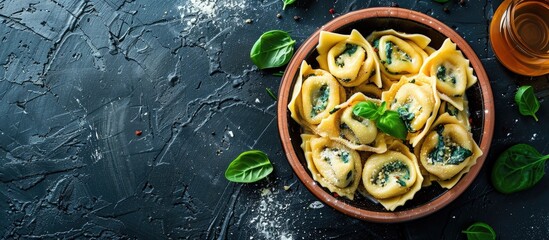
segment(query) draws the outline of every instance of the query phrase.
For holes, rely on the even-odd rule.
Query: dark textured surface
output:
[[[511,73],[498,62],[489,46],[488,25],[494,11],[501,2],[472,0],[461,6],[456,0],[441,4],[429,0],[409,1],[299,1],[282,12],[281,0],[180,0],[176,1],[52,0],[0,0],[0,184],[0,238],[135,238],[146,239],[169,238],[212,239],[465,239],[461,231],[475,221],[485,221],[493,227],[501,239],[541,239],[549,237],[549,181],[546,175],[534,189],[511,195],[501,195],[490,185],[489,174],[496,157],[507,147],[520,142],[532,143],[541,153],[549,154],[549,104],[549,79],[545,76],[532,79]],[[353,219],[319,203],[295,177],[282,151],[276,127],[276,104],[265,91],[266,87],[276,90],[280,81],[271,71],[258,71],[249,60],[249,49],[262,32],[273,29],[287,30],[299,44],[318,28],[335,16],[353,10],[377,6],[390,6],[395,4],[434,16],[453,28],[466,39],[482,61],[490,78],[496,104],[495,134],[485,166],[468,190],[454,202],[430,216],[401,224],[376,224]],[[252,148],[266,151],[276,169],[267,179],[254,184],[228,183],[223,174],[228,163],[241,152]],[[521,84],[533,84],[542,105],[538,114],[540,122],[519,115],[513,100],[514,90]],[[330,15],[329,8],[334,8],[336,15]]]

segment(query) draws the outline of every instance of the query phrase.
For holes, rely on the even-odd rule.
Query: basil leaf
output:
[[[379,107],[377,104],[371,101],[364,101],[356,104],[353,108],[353,114],[357,116],[369,119],[375,121],[377,127],[383,132],[400,139],[405,139],[408,132],[405,124],[396,111],[388,110],[386,108],[386,102],[383,101]]]
[[[385,113],[386,109],[386,103],[387,102],[383,101],[378,109],[378,113],[379,115],[383,115]]]
[[[532,86],[521,86],[517,91],[514,99],[519,108],[519,111],[522,115],[527,116],[533,116],[536,121],[538,121],[538,117],[534,114],[539,110],[540,105],[538,100],[535,95]]]
[[[260,70],[261,69],[272,68],[283,66],[289,62],[294,52],[294,48],[295,40],[293,40],[287,32],[280,30],[272,30],[267,32],[263,33],[253,46],[250,52],[250,57],[254,64],[258,66]]]
[[[284,5],[283,6],[283,10],[285,10],[286,6],[290,5],[296,2],[296,0],[282,0]]]
[[[468,240],[495,240],[496,238],[496,234],[492,227],[491,228],[488,224],[481,222],[477,222],[468,227],[466,230],[465,230],[461,232],[466,234]]]
[[[397,112],[390,110],[386,110],[384,114],[380,117],[376,123],[377,127],[382,131],[394,137],[405,140],[408,132],[405,124]]]
[[[248,183],[255,182],[264,178],[270,174],[273,170],[273,167],[267,156],[264,152],[257,150],[250,150],[242,153],[235,159],[231,162],[226,171],[225,174],[226,179],[233,182]]]
[[[516,144],[503,152],[496,161],[493,168],[491,178],[493,186],[500,192],[508,194],[524,190],[532,187],[539,182],[545,173],[545,162],[549,159],[549,155],[543,156],[532,146],[525,144]]]
[[[379,113],[377,104],[371,101],[363,101],[365,102],[360,102],[356,104],[353,108],[353,113],[354,115],[372,120],[377,120],[381,115]]]

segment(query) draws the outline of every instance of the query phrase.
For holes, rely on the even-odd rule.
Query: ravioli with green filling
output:
[[[383,92],[382,96],[382,100],[388,103],[388,108],[397,112],[407,127],[408,133],[406,138],[414,148],[420,140],[427,132],[437,115],[440,105],[440,99],[436,91],[433,78],[421,74],[410,78],[403,76],[399,82],[395,84],[387,91]]]
[[[323,31],[320,34],[320,38],[317,50],[319,54],[317,58],[320,68],[329,71],[339,81],[342,86],[349,87],[357,86],[366,82],[372,82],[381,88],[381,81],[378,62],[372,47],[358,31],[353,30],[350,35],[345,35]]]
[[[406,201],[412,199],[417,192],[421,188],[423,180],[416,157],[402,141],[391,138],[389,147],[387,152],[379,154],[373,154],[365,161],[362,178],[363,185],[368,193],[375,198],[389,211],[393,211],[399,206],[404,205]]]
[[[365,101],[372,101],[379,104],[381,100],[370,98],[361,93],[355,93],[345,102],[337,106],[331,111],[331,115],[324,119],[321,122],[316,129],[317,134],[324,137],[327,137],[348,147],[355,150],[377,152],[382,152],[386,151],[386,147],[385,143],[384,134],[378,131],[377,127],[374,121],[357,116],[353,114],[353,107],[360,102]]]
[[[376,53],[380,61],[380,69],[382,73],[382,79],[385,90],[396,81],[397,81],[403,76],[412,76],[418,73],[424,61],[428,56],[426,52],[428,43],[430,42],[430,38],[420,34],[408,34],[397,32],[391,29],[372,33],[367,39],[373,46]]]
[[[473,139],[472,135],[462,123],[447,113],[443,113],[437,120],[427,135],[415,149],[416,154],[420,160],[422,166],[429,174],[430,181],[437,181],[442,187],[451,188],[456,184],[463,174],[467,173],[476,162],[477,158],[483,153]]]
[[[444,42],[441,47],[427,58],[420,71],[427,76],[432,76],[436,78],[436,83],[437,89],[441,94],[441,99],[446,100],[460,110],[464,110],[463,101],[463,97],[467,88],[468,88],[477,82],[477,77],[473,74],[473,70],[468,61],[463,55],[461,51],[457,50],[456,44],[454,43],[448,38]]]
[[[357,151],[351,149],[339,143],[333,141],[329,139],[310,134],[302,134],[302,148],[304,152],[308,168],[312,175],[313,179],[329,190],[329,191],[352,200],[359,184],[362,171],[362,165],[360,157]]]
[[[322,120],[330,115],[330,110],[345,100],[345,91],[342,86],[338,84],[337,80],[328,72],[320,69],[314,69],[303,60],[301,67],[299,76],[294,88],[291,101],[288,106],[291,113],[291,117],[296,121],[310,130],[314,130],[315,126],[319,124]]]

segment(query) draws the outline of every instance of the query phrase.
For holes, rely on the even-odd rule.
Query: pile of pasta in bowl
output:
[[[381,204],[386,210],[393,211],[414,197],[419,190],[434,183],[448,189],[452,188],[475,163],[482,153],[472,136],[469,120],[468,103],[465,91],[478,81],[469,62],[450,39],[446,39],[438,50],[429,46],[430,38],[424,35],[398,32],[391,29],[373,32],[366,37],[356,30],[347,35],[322,31],[316,48],[318,55],[314,69],[308,62],[303,61],[288,107],[292,117],[301,127],[302,148],[308,168],[314,180],[334,194],[352,200],[359,194]]]

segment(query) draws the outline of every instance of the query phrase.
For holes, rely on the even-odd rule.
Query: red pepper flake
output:
[[[377,52],[375,53],[379,52],[379,49],[378,48],[374,48],[374,52]]]
[[[450,11],[448,7],[444,7],[443,10],[445,13],[450,13]]]
[[[135,133],[136,136],[141,136],[142,135],[142,131],[140,130],[136,130]]]
[[[330,8],[329,11],[329,13],[333,15],[334,13],[335,15],[335,9],[334,8]]]
[[[468,119],[470,124],[474,123],[473,122],[473,120],[470,116],[469,119]]]
[[[335,193],[333,193],[333,196],[337,198],[338,196],[339,198],[339,194]]]

